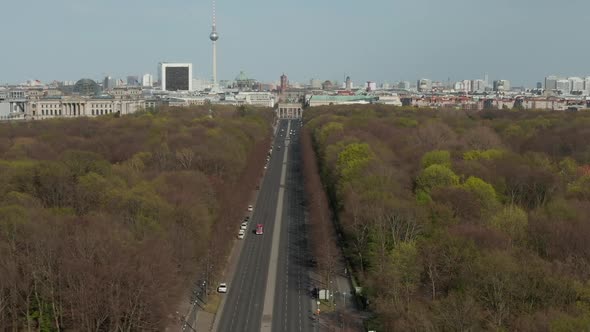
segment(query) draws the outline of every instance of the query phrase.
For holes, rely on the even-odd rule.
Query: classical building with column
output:
[[[31,100],[27,103],[26,112],[26,118],[32,120],[53,118],[60,117],[93,117],[102,115],[113,114],[125,115],[134,113],[145,108],[145,101],[141,99],[117,99],[111,96],[101,97],[88,97],[65,96],[61,97],[43,98],[35,100]]]
[[[26,120],[35,120],[62,117],[60,118],[83,117],[92,117],[110,114],[114,114],[125,115],[134,113],[145,108],[145,101],[142,96],[140,88],[131,87],[129,88],[115,88],[111,90],[106,94],[100,92],[100,87],[93,81],[89,79],[82,79],[76,83],[71,94],[65,95],[61,93],[49,93],[49,91],[42,91],[39,93],[33,93],[29,91],[23,113]]]
[[[302,105],[297,103],[280,103],[276,111],[277,113],[277,117],[281,119],[297,119],[302,118],[303,110]]]

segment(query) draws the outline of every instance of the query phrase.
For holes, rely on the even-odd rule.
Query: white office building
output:
[[[142,80],[142,86],[145,87],[152,87],[153,85],[153,76],[150,74],[144,74]]]
[[[584,91],[584,81],[582,78],[578,77],[570,77],[568,79],[570,87],[570,92],[580,92]]]
[[[320,89],[322,88],[322,84],[321,80],[317,79],[312,79],[311,78],[310,83],[311,88],[316,89]]]
[[[560,79],[556,81],[556,90],[557,90],[563,93],[569,93],[571,92],[571,88],[570,81],[566,79]]]
[[[428,79],[421,79],[417,81],[417,87],[418,91],[422,92],[431,91],[432,89],[432,80]]]
[[[400,81],[398,84],[398,89],[406,90],[410,90],[411,86],[410,82],[408,81]]]
[[[503,92],[510,91],[511,89],[511,85],[510,81],[506,80],[497,80],[493,82],[493,90],[499,92]]]
[[[376,91],[377,89],[377,83],[375,82],[369,81],[365,83],[365,89],[369,91]]]
[[[471,91],[473,92],[480,93],[485,92],[486,87],[486,83],[484,80],[478,79],[477,80],[473,80],[471,83]]]
[[[259,106],[264,107],[274,107],[276,100],[275,95],[271,93],[267,92],[240,92],[234,96],[238,104],[243,104]]]
[[[557,81],[560,79],[556,76],[554,76],[553,75],[545,78],[545,90],[549,91],[558,89],[557,88]]]

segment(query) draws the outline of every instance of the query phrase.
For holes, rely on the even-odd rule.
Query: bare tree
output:
[[[497,133],[494,130],[487,126],[478,126],[471,129],[466,132],[463,137],[468,148],[476,150],[486,150],[496,148],[500,148],[504,146],[501,139]]]
[[[176,153],[176,158],[180,164],[183,169],[191,169],[192,167],[193,161],[195,157],[195,154],[193,150],[189,148],[182,148],[184,149],[177,150]]]

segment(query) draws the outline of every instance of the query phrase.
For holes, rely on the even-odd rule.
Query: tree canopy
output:
[[[178,305],[196,278],[208,278],[213,285],[223,265],[213,263],[213,257],[220,261],[227,255],[234,235],[223,230],[242,218],[240,206],[245,207],[250,193],[258,180],[270,142],[272,114],[270,110],[251,110],[239,112],[231,107],[215,107],[215,117],[210,118],[206,107],[187,109],[160,109],[119,118],[107,116],[94,119],[82,118],[0,124],[0,329],[10,331],[161,331],[165,329]]]
[[[587,281],[590,276],[590,188],[590,130],[590,113],[537,112],[533,111],[497,111],[475,112],[398,108],[380,105],[318,107],[305,111],[304,118],[306,132],[317,157],[322,185],[314,184],[315,191],[326,189],[337,230],[343,233],[343,250],[354,271],[354,276],[362,289],[361,298],[377,316],[368,322],[369,328],[386,331],[468,331],[472,330],[565,331],[585,330],[590,320],[590,293]]]

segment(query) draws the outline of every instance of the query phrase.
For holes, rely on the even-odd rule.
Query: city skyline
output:
[[[523,0],[517,4],[501,0],[492,8],[462,0],[447,1],[443,4],[430,0],[416,4],[383,1],[343,4],[332,0],[321,3],[305,0],[296,3],[280,4],[264,0],[253,0],[247,5],[222,1],[217,4],[217,19],[224,32],[223,43],[219,44],[219,79],[232,79],[243,69],[251,76],[263,81],[276,81],[281,72],[287,72],[292,81],[305,82],[312,78],[342,80],[345,73],[359,83],[369,80],[381,82],[427,78],[440,81],[482,78],[488,72],[491,79],[507,79],[518,85],[532,86],[549,75],[586,77],[585,58],[590,46],[577,41],[577,35],[584,31],[584,15],[590,4],[577,0],[559,4]],[[14,14],[0,20],[3,31],[14,31],[4,41],[14,51],[5,53],[0,68],[0,83],[20,83],[29,79],[38,79],[45,82],[55,80],[74,80],[84,77],[100,79],[104,76],[123,77],[130,75],[155,74],[158,62],[193,62],[195,77],[211,79],[211,44],[204,39],[211,33],[211,2],[170,1],[164,4],[152,0],[122,4],[112,0],[90,3],[68,0],[57,0],[50,3],[35,3],[33,11],[27,2],[13,2],[5,5],[7,11],[27,11],[31,14],[25,26]],[[557,24],[562,14],[567,14],[568,24]]]

